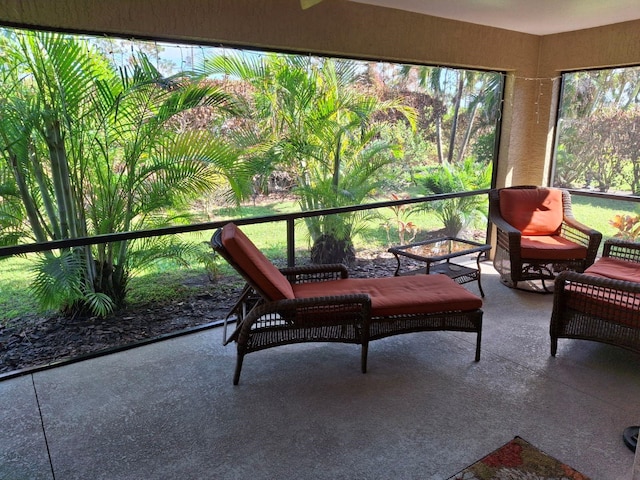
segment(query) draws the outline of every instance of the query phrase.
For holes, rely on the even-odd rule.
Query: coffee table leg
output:
[[[397,262],[397,267],[395,271],[394,276],[398,276],[399,275],[400,267],[400,260],[399,255],[394,252],[393,253]]]

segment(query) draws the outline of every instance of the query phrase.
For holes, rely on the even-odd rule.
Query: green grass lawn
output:
[[[187,279],[209,274],[203,265],[194,265],[189,268],[179,267],[167,262],[161,262],[139,272],[131,279],[128,300],[132,305],[154,301],[176,300],[187,297],[192,290]],[[0,325],[30,314],[37,313],[37,305],[29,290],[32,275],[30,269],[34,254],[26,257],[17,257],[0,260]],[[608,223],[617,214],[627,214],[636,215],[640,213],[640,204],[623,201],[573,196],[573,208],[575,217],[581,222],[602,232],[605,239],[615,235],[616,229]],[[392,208],[366,211],[366,219],[354,239],[356,250],[367,249],[385,250],[391,244],[400,243]],[[286,265],[286,221],[243,226],[243,230],[270,259],[280,266]],[[216,220],[257,217],[294,212],[298,208],[294,202],[280,202],[269,205],[251,205],[234,208],[227,208],[217,211]],[[434,213],[413,213],[405,219],[419,226],[418,240],[427,232],[443,228]],[[297,260],[302,261],[308,254],[310,240],[303,220],[298,220],[295,228]],[[209,253],[208,243],[213,231],[183,234],[183,239],[203,245],[203,252]],[[216,262],[216,274],[221,275],[232,273],[232,269],[221,259]],[[383,226],[387,221],[392,227],[388,232]],[[477,226],[481,231],[485,226]]]
[[[640,204],[628,201],[594,198],[574,195],[572,198],[572,207],[575,218],[580,222],[599,231],[603,234],[603,241],[614,236],[618,231],[610,223],[616,214],[626,215],[626,214],[635,216],[640,214]]]
[[[34,313],[37,311],[37,304],[34,299],[30,294],[28,288],[31,282],[32,276],[30,272],[30,268],[32,264],[32,257],[13,257],[0,260],[0,325],[6,324],[11,319]]]

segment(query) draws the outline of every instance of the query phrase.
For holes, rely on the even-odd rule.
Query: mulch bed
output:
[[[242,287],[239,277],[224,277],[212,282],[205,276],[189,279],[189,286],[195,291],[191,296],[179,302],[158,303],[128,308],[106,318],[89,317],[73,318],[59,316],[47,317],[32,316],[13,322],[11,327],[0,327],[0,375],[9,375],[14,372],[142,342],[191,329],[223,319],[235,302]],[[350,269],[350,275],[356,277],[376,277],[393,275],[396,267],[396,259],[386,253],[370,255],[358,252],[359,257]]]

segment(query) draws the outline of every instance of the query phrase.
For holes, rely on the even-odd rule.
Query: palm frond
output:
[[[94,80],[108,74],[108,64],[101,57],[92,53],[85,43],[72,36],[65,36],[60,34],[45,32],[37,32],[22,37],[22,45],[25,61],[32,66],[31,72],[47,102],[53,102],[67,117],[78,115],[80,107],[91,96],[94,84]]]
[[[89,291],[84,294],[82,300],[90,310],[90,311],[99,316],[104,317],[113,311],[115,307],[113,300],[107,295],[105,293]]]
[[[200,72],[203,76],[226,77],[230,77],[234,79],[243,79],[245,80],[267,78],[269,74],[268,64],[264,61],[262,55],[246,55],[233,54],[229,55],[219,55],[205,60],[204,65],[204,70]]]
[[[185,242],[174,236],[170,237],[157,237],[137,240],[131,243],[128,257],[127,258],[127,266],[129,270],[134,273],[147,268],[157,262],[164,261],[168,261],[175,265],[183,267],[187,267],[202,257],[203,246],[199,243]]]
[[[35,275],[30,288],[43,310],[58,309],[61,305],[70,306],[84,297],[82,277],[83,279],[84,264],[80,257],[70,250],[62,252],[58,255],[42,255],[34,265],[33,270]]]

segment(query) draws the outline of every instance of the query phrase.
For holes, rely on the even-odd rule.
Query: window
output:
[[[35,294],[45,308],[86,308],[103,315],[123,303],[131,274],[150,268],[150,262],[211,262],[211,256],[200,239],[161,234],[172,231],[194,232],[208,228],[207,220],[223,218],[231,197],[245,209],[228,217],[261,216],[344,207],[338,214],[306,216],[295,228],[305,228],[314,263],[336,263],[351,259],[356,239],[388,238],[391,230],[404,240],[409,229],[401,207],[395,208],[391,221],[381,224],[390,214],[362,213],[371,203],[391,199],[478,190],[489,187],[500,115],[503,77],[500,73],[188,45],[172,45],[0,28],[0,183],[0,246],[71,240],[75,248],[61,247],[56,255],[43,255],[36,267]],[[426,234],[448,224],[459,233],[483,206],[471,195],[439,201],[437,208],[417,212],[426,218],[419,226]],[[158,231],[158,236],[107,240],[94,245],[85,238],[148,230]],[[278,189],[288,197],[269,195]],[[267,199],[256,205],[258,195]]]
[[[563,73],[563,84],[557,129],[554,169],[552,181],[554,186],[611,193],[640,195],[640,67]]]

